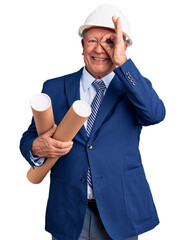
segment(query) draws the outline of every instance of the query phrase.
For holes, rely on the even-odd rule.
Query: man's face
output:
[[[111,60],[109,56],[102,46],[101,45],[101,40],[105,34],[111,33],[115,31],[105,28],[98,27],[94,27],[90,29],[89,29],[86,34],[85,39],[82,40],[83,51],[84,59],[85,64],[88,71],[88,72],[96,78],[101,78],[113,71],[116,67],[116,66]],[[108,43],[111,44],[113,43]]]

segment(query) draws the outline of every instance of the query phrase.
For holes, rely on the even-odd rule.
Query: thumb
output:
[[[49,137],[53,136],[57,128],[57,126],[55,123],[44,135],[48,137]]]

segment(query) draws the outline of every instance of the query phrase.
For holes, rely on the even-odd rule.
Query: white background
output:
[[[143,128],[140,147],[147,178],[150,184],[161,223],[153,230],[141,235],[140,240],[175,239],[185,239],[184,233],[185,223],[184,219],[185,213],[185,186],[184,139],[185,129],[184,124],[185,120],[184,107],[184,71],[185,67],[184,62],[185,49],[184,22],[185,22],[183,1],[159,0],[151,1],[145,0],[115,1],[87,0],[70,1],[48,0],[6,0],[0,2],[0,84],[1,138],[0,205],[0,215],[1,221],[0,239],[7,240],[13,239],[26,240],[49,240],[51,235],[44,231],[45,210],[48,193],[49,180],[48,175],[40,185],[33,185],[25,178],[29,167],[28,163],[24,160],[19,151],[19,141],[23,132],[27,129],[32,115],[29,104],[30,99],[32,95],[41,91],[42,85],[45,80],[59,76],[79,70],[83,65],[82,48],[77,32],[80,25],[82,25],[87,15],[103,2],[117,5],[122,11],[130,22],[134,45],[127,50],[127,56],[133,60],[142,74],[151,80],[155,89],[164,102],[167,110],[165,121],[157,125]]]

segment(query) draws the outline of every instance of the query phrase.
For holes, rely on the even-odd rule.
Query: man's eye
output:
[[[106,42],[107,44],[112,45],[114,44],[112,40],[111,39],[107,39]]]
[[[89,40],[90,43],[96,43],[98,41],[94,40]]]

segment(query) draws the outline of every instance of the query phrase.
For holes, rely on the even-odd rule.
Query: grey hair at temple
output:
[[[82,38],[85,39],[86,35],[86,33],[88,32],[84,31],[82,33]]]

